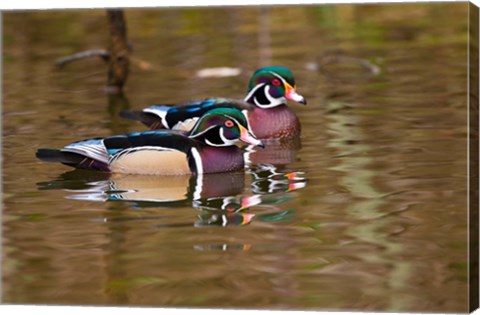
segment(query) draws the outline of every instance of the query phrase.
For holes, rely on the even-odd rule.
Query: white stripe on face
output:
[[[253,97],[252,96],[256,91],[257,90],[264,85],[266,84],[264,83],[259,83],[261,84],[257,84],[247,95],[244,100],[247,101],[249,98]]]
[[[265,86],[264,91],[264,93],[269,102],[269,104],[261,104],[255,96],[253,100],[255,105],[259,106],[258,107],[266,109],[275,107],[281,105],[285,104],[287,100],[286,99],[285,97],[276,98],[272,97],[269,93],[269,89],[270,89],[269,85],[265,83],[259,83],[251,90],[245,98],[244,100],[246,101],[251,98],[256,91],[263,86]],[[270,71],[270,73],[279,79],[280,79],[284,86],[287,84],[287,81],[281,76],[274,72]]]
[[[206,129],[201,132],[194,135],[189,135],[190,138],[195,138],[201,135],[202,135],[212,129],[217,127],[217,125],[213,125],[215,126],[212,126]]]
[[[208,130],[217,127],[219,127],[219,136],[222,141],[223,142],[219,144],[213,143],[206,138],[205,139],[205,143],[211,146],[218,147],[229,146],[233,145],[239,141],[239,139],[229,139],[225,137],[224,131],[225,131],[223,126],[213,126],[210,128],[206,130]],[[237,119],[231,116],[227,115],[226,117],[234,122],[238,126],[243,126],[243,125],[239,123]],[[200,133],[201,134],[205,132]]]
[[[222,141],[223,142],[219,144],[213,143],[206,138],[205,139],[205,143],[211,146],[218,147],[222,147],[234,145],[238,140],[237,139],[233,140],[227,139],[224,135],[224,130],[221,126],[219,133],[219,135]]]
[[[275,107],[286,103],[286,101],[285,97],[275,98],[270,95],[269,91],[270,87],[269,85],[265,85],[264,94],[265,92],[265,97],[268,99],[269,103],[267,104],[263,104],[259,103],[257,99],[255,97],[254,100],[255,103],[258,107],[266,109]]]
[[[237,140],[233,140],[227,139],[224,135],[224,129],[222,128],[220,128],[220,137],[222,140],[224,144],[224,146],[228,146],[233,145],[237,142]]]

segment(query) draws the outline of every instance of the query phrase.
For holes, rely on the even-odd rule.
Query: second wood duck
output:
[[[293,110],[286,105],[287,99],[299,103],[306,104],[305,98],[297,93],[293,73],[287,68],[280,66],[270,66],[258,70],[252,75],[248,87],[248,92],[244,101],[224,98],[213,98],[176,105],[154,105],[138,111],[124,111],[121,115],[126,118],[140,121],[152,129],[191,130],[197,120],[206,112],[214,108],[236,108],[242,111],[246,117],[251,131],[259,139],[285,139],[299,137],[301,130],[300,123]]]
[[[218,108],[210,111],[201,117],[190,132],[186,134],[169,130],[158,130],[138,132],[122,135],[78,141],[68,145],[62,149],[39,149],[36,154],[37,158],[50,162],[57,162],[77,168],[97,170],[114,173],[138,174],[147,175],[172,175],[214,173],[236,171],[244,168],[243,152],[234,144],[239,140],[255,145],[263,146],[262,142],[251,135],[244,115],[238,110],[234,108]]]

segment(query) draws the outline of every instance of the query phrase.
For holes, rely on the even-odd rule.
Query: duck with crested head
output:
[[[244,166],[243,151],[234,144],[239,140],[254,145],[263,146],[262,142],[253,136],[249,130],[246,118],[237,108],[217,108],[205,113],[196,123],[191,131],[186,134],[177,131],[167,130],[152,130],[108,137],[84,140],[75,142],[66,146],[62,149],[39,149],[36,154],[38,159],[50,162],[57,162],[77,168],[96,170],[114,173],[153,175],[172,175],[214,173],[242,170]]]
[[[140,121],[152,129],[168,129],[189,131],[194,126],[196,121],[206,112],[215,108],[235,108],[241,110],[247,119],[251,132],[259,139],[285,139],[299,137],[301,130],[301,125],[294,111],[287,106],[287,100],[289,100],[306,105],[306,101],[304,97],[297,93],[295,81],[292,71],[284,66],[270,66],[259,69],[253,73],[248,85],[248,91],[244,101],[224,98],[212,98],[175,105],[155,105],[136,111],[125,111],[121,113],[122,117]]]

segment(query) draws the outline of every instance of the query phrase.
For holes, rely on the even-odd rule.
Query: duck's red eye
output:
[[[229,128],[233,127],[234,125],[233,121],[229,120],[225,121],[224,125]]]
[[[275,86],[277,86],[281,85],[281,81],[280,80],[275,78],[275,79],[272,80],[272,84]]]

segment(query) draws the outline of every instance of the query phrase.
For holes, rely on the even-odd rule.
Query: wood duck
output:
[[[301,130],[300,123],[296,115],[286,104],[288,100],[307,105],[305,98],[296,92],[295,80],[291,71],[287,68],[279,66],[272,66],[258,69],[252,76],[249,83],[247,95],[243,101],[223,98],[213,98],[176,105],[154,105],[139,111],[125,111],[121,113],[122,117],[140,121],[152,129],[190,130],[198,119],[207,111],[214,108],[231,107],[241,110],[247,118],[252,133],[259,139],[285,139],[299,137]]]
[[[97,138],[75,142],[59,150],[55,149],[39,149],[36,154],[37,158],[51,162],[59,162],[72,167],[116,173],[151,175],[171,175],[215,173],[240,170],[244,168],[243,152],[234,144],[239,140],[255,145],[263,146],[262,142],[254,137],[248,129],[248,124],[243,114],[235,108],[218,108],[208,112],[200,118],[189,133],[185,134],[169,130],[155,130],[131,133],[103,138]]]

